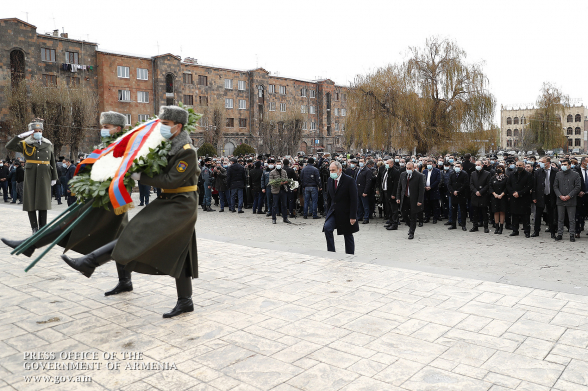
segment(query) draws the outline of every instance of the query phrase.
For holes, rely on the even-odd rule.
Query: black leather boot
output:
[[[498,234],[503,234],[504,224],[500,224],[499,226],[499,230]]]
[[[116,244],[117,240],[115,240],[82,257],[78,258],[69,258],[66,254],[61,255],[62,258],[69,266],[78,271],[88,278],[90,278],[96,268],[104,264],[112,259],[111,256],[113,250]]]
[[[486,222],[488,221],[484,222],[484,233],[489,233],[488,222]]]
[[[187,312],[193,312],[194,310],[193,302],[191,297],[192,293],[192,288],[191,277],[186,275],[188,273],[184,272],[182,276],[176,279],[176,286],[177,290],[178,298],[176,305],[171,311],[163,314],[163,318],[170,318],[181,314]]]
[[[38,216],[39,228],[41,228],[45,226],[47,222],[47,210],[39,210],[38,212]]]
[[[62,231],[58,225],[54,227],[49,229],[49,231],[46,231],[42,238],[38,240],[35,244],[29,247],[21,253],[30,258],[36,249],[41,248],[52,243],[56,239],[58,238]],[[2,242],[13,249],[17,247],[22,244],[25,240],[12,240],[1,238]]]
[[[118,263],[116,265],[119,281],[115,288],[109,291],[105,292],[105,296],[115,295],[124,292],[129,292],[133,290],[131,278],[131,272],[125,270],[125,266]]]
[[[477,232],[478,230],[478,224],[476,223],[474,223],[472,229],[470,229],[470,232]]]

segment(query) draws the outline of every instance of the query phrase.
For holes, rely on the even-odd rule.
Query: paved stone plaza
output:
[[[176,297],[174,280],[166,276],[133,275],[134,292],[108,297],[102,293],[116,284],[116,270],[112,263],[99,268],[90,280],[65,266],[56,248],[27,274],[23,270],[31,259],[11,256],[7,247],[0,247],[0,390],[153,390],[273,390],[277,391],[370,390],[488,390],[565,391],[588,390],[588,297],[586,293],[585,236],[576,243],[554,243],[545,235],[541,240],[448,231],[443,227],[430,225],[416,231],[415,241],[406,241],[406,229],[390,233],[377,224],[363,225],[356,236],[357,256],[326,253],[320,220],[294,220],[295,225],[276,224],[247,210],[247,214],[200,213],[197,222],[200,278],[193,281],[196,311],[166,320],[160,315],[174,306]],[[0,229],[3,236],[21,238],[31,233],[25,213],[15,205],[0,205]],[[63,352],[88,352],[99,357],[100,369],[61,370],[25,369],[40,363],[93,363],[88,358],[75,360]],[[31,360],[31,353],[55,352],[56,360]],[[73,382],[77,376],[91,377],[91,382]],[[172,369],[125,369],[136,367],[163,367]],[[50,211],[50,217],[57,214],[62,207]]]

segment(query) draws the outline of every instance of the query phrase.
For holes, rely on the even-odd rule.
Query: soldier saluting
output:
[[[178,298],[176,306],[169,312],[163,315],[165,319],[193,310],[191,278],[198,278],[195,227],[197,216],[198,196],[196,186],[200,172],[196,151],[193,147],[188,132],[183,129],[188,121],[188,111],[176,106],[161,106],[159,118],[161,122],[160,132],[163,137],[170,140],[172,145],[167,157],[168,163],[161,173],[150,177],[136,173],[131,175],[134,180],[140,180],[144,184],[162,189],[162,194],[138,213],[123,230],[119,238],[83,257],[74,259],[61,255],[65,262],[74,269],[79,271],[87,277],[91,276],[95,269],[113,259],[127,270],[148,274],[166,274],[175,278]]]
[[[28,212],[31,227],[34,234],[40,228],[46,225],[47,221],[47,210],[51,209],[51,188],[56,182],[58,177],[53,146],[51,142],[42,136],[43,128],[42,120],[36,119],[28,125],[28,131],[21,134],[10,140],[6,145],[6,149],[22,153],[26,161],[23,196],[23,210]]]

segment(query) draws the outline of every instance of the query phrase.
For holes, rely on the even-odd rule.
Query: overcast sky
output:
[[[501,104],[534,103],[543,82],[553,82],[572,98],[588,103],[588,86],[586,49],[588,0],[492,0],[444,1],[440,0],[382,1],[315,0],[277,1],[258,0],[158,1],[103,0],[96,2],[54,2],[28,0],[17,2],[3,2],[0,14],[2,18],[18,17],[35,25],[39,34],[64,27],[70,38],[87,40],[98,43],[100,49],[151,56],[168,52],[186,57],[194,57],[201,63],[239,69],[252,69],[259,65],[272,73],[306,79],[329,78],[345,86],[356,75],[406,59],[408,46],[423,46],[427,37],[435,35],[454,40],[468,53],[468,62],[485,62],[484,69],[490,81],[490,89],[498,101],[497,120]]]

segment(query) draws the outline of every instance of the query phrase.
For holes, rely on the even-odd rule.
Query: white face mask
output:
[[[282,167],[281,165],[276,165],[276,169],[280,170]]]
[[[404,167],[405,165],[405,163],[400,163],[400,167]]]
[[[109,137],[110,135],[110,130],[106,128],[102,128],[101,131],[101,137],[106,138],[104,137]]]
[[[414,170],[411,170],[407,169],[406,171],[407,175],[411,175],[413,171]]]
[[[271,169],[275,168],[274,167],[274,166],[275,165],[271,164],[267,166]]]

